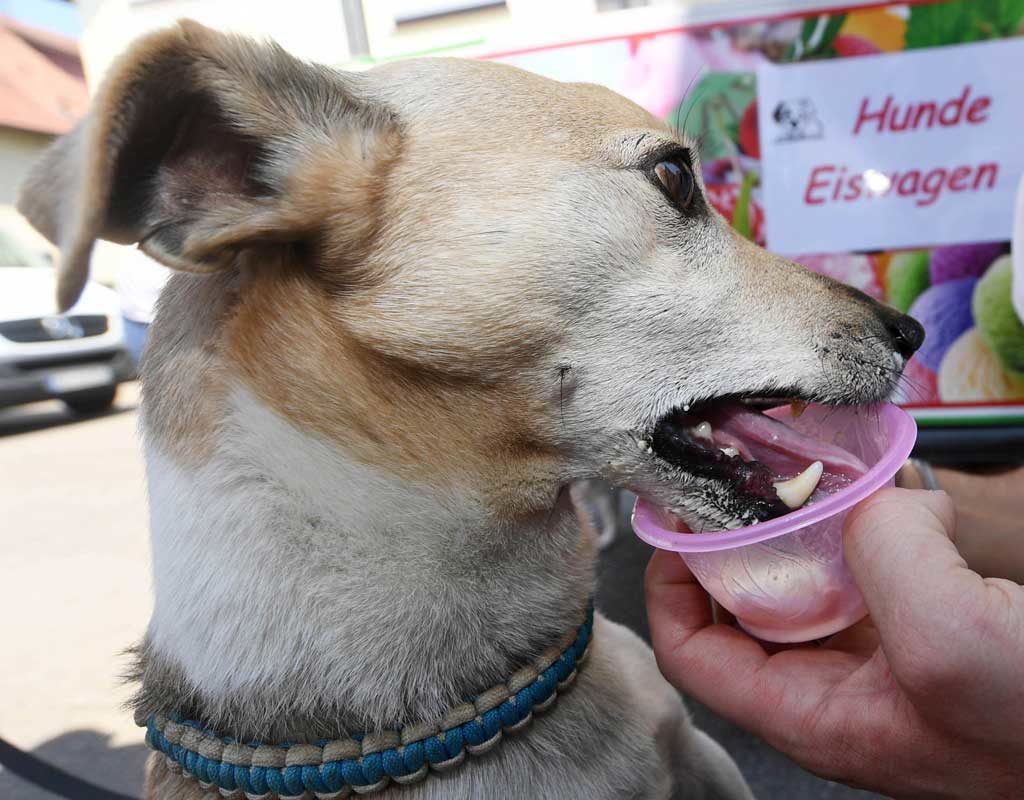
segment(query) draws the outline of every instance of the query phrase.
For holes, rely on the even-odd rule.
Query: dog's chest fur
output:
[[[260,405],[252,395],[237,387],[227,395],[231,411],[218,428],[218,455],[201,468],[186,469],[147,443],[156,604],[146,642],[140,650],[138,707],[145,712],[183,711],[241,738],[310,740],[434,719],[465,695],[497,682],[564,633],[591,589],[593,553],[565,502],[530,526],[510,531],[492,523],[470,497],[438,498],[348,462],[332,445],[311,438]],[[630,633],[598,617],[591,656],[574,689],[528,729],[451,774],[395,791],[406,797],[667,797],[677,781],[668,756],[696,734],[687,724],[680,700],[660,679],[649,651]],[[149,796],[156,798],[203,796],[197,786],[170,772],[154,757]],[[530,775],[528,793],[517,780]]]
[[[276,738],[338,735],[344,730],[384,729],[438,716],[465,695],[503,680],[529,656],[561,637],[582,608],[592,583],[590,546],[577,530],[567,502],[519,530],[493,521],[470,495],[441,498],[427,489],[398,483],[364,465],[352,464],[332,445],[305,434],[264,407],[244,389],[230,391],[216,455],[202,466],[185,469],[147,442],[156,603],[145,649],[153,682],[179,669],[208,720],[245,735]],[[147,679],[143,696],[156,697]]]

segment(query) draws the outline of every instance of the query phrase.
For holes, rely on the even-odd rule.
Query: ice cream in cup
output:
[[[779,500],[794,511],[734,530],[693,532],[678,518],[641,498],[636,502],[632,523],[638,537],[657,548],[677,552],[707,592],[736,617],[738,624],[757,638],[778,642],[802,642],[828,636],[858,621],[866,612],[863,599],[846,565],[842,545],[842,523],[853,505],[883,487],[891,485],[917,439],[915,422],[906,412],[892,404],[864,407],[809,406],[797,415],[789,406],[762,413],[736,404],[708,422],[708,434],[728,442],[726,455],[756,466],[757,481],[769,476]]]

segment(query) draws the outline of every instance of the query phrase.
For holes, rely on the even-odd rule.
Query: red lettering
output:
[[[994,188],[998,172],[998,165],[990,162],[979,165],[976,174],[973,188],[976,192],[980,188],[984,176],[988,175],[988,184],[985,188],[990,189]]]
[[[939,115],[939,123],[944,126],[949,127],[959,123],[970,91],[970,87],[968,84],[959,96],[946,102],[941,108]],[[947,111],[953,110],[953,116],[947,119]]]
[[[870,99],[866,97],[862,100],[856,121],[853,130],[853,135],[858,136],[862,125],[869,122],[877,122],[877,132],[884,132],[885,120],[891,106],[893,99],[892,95],[888,95],[881,109],[877,111],[868,112],[868,106]]]
[[[991,97],[984,96],[971,99],[971,86],[967,84],[959,94],[939,106],[937,101],[929,100],[902,104],[894,101],[893,95],[888,95],[880,108],[871,108],[871,99],[865,96],[861,101],[852,134],[858,136],[862,128],[874,126],[878,134],[887,131],[896,132],[933,128],[937,122],[941,127],[951,127],[965,122],[969,124],[980,124],[989,120],[988,111],[992,102]]]
[[[936,111],[936,106],[934,102],[929,101],[918,104],[913,122],[913,128],[919,128],[922,118],[927,111],[928,114],[928,120],[925,127],[932,127],[934,123]]]
[[[854,174],[850,179],[847,185],[847,190],[843,197],[843,201],[854,201],[860,198],[862,191],[863,177],[858,174]]]
[[[988,115],[983,113],[991,104],[991,98],[987,96],[982,96],[972,101],[967,111],[966,119],[969,123],[976,124],[982,123],[988,121]]]
[[[844,180],[846,175],[847,167],[843,166],[834,184],[834,188],[832,194],[832,200],[836,201],[839,199]]]
[[[941,168],[937,168],[928,172],[925,176],[921,186],[922,191],[926,196],[922,198],[918,198],[915,202],[917,206],[926,206],[935,202],[938,198],[947,174],[945,169]]]
[[[829,185],[829,180],[817,180],[819,173],[833,173],[836,167],[829,165],[815,167],[811,172],[804,196],[804,202],[808,205],[818,205],[826,203],[824,198],[816,199],[812,197],[812,192],[819,188],[827,188]]]
[[[951,191],[958,192],[965,190],[968,186],[966,180],[971,172],[971,168],[967,166],[959,166],[954,169],[950,177],[948,184]]]
[[[913,105],[908,105],[903,108],[903,117],[900,121],[899,116],[901,108],[898,104],[893,111],[889,119],[889,130],[895,132],[900,132],[908,129],[914,109]]]
[[[903,196],[916,194],[919,188],[920,174],[919,170],[913,169],[903,174],[896,183],[897,193]]]

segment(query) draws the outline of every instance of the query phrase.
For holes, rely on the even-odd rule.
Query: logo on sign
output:
[[[84,335],[84,331],[80,325],[66,317],[58,316],[45,317],[40,320],[40,325],[52,339],[73,339],[80,338]]]
[[[791,142],[812,139],[823,139],[823,126],[818,116],[817,111],[812,100],[808,96],[795,99],[782,100],[775,107],[772,113],[772,118],[776,124],[780,135],[776,138],[776,142]]]

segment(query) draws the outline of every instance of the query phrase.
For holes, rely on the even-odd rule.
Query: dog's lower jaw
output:
[[[600,476],[614,485],[627,489],[649,500],[681,519],[693,530],[728,530],[737,528],[754,521],[751,510],[735,508],[735,498],[722,483],[692,475],[660,458],[654,453],[647,437],[637,432],[621,432],[609,445],[609,449],[614,455],[606,461]]]

